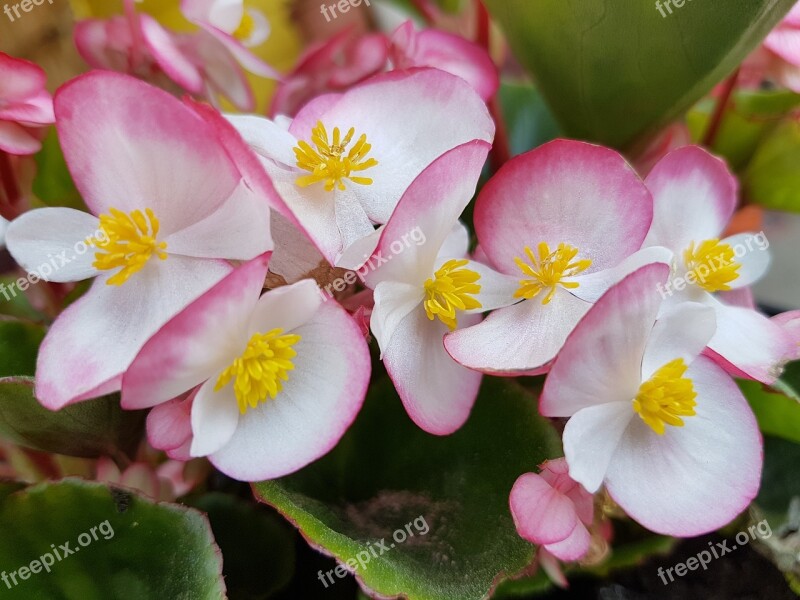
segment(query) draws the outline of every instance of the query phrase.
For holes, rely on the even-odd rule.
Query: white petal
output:
[[[766,240],[762,241],[758,238],[764,234],[743,233],[723,238],[722,243],[730,245],[735,251],[735,261],[741,265],[737,279],[731,282],[730,286],[734,289],[738,289],[751,285],[763,277],[769,269],[771,262],[771,257]]]
[[[214,391],[216,376],[202,385],[195,398],[192,408],[191,418],[193,437],[190,453],[193,457],[202,457],[212,454],[227,444],[235,434],[240,417],[237,399],[233,391],[233,386],[231,382],[219,391]]]
[[[323,296],[313,279],[305,279],[294,284],[280,287],[266,292],[258,301],[250,319],[248,330],[253,333],[257,332],[264,333],[275,328],[281,328],[285,333],[300,327],[313,318],[323,301]]]
[[[396,328],[406,317],[410,312],[419,306],[423,299],[424,294],[422,289],[402,282],[385,281],[378,284],[374,292],[374,307],[371,315],[370,326],[382,352],[382,354],[389,345]]]
[[[642,381],[647,381],[657,369],[678,358],[683,358],[686,365],[691,364],[707,345],[716,332],[716,314],[712,307],[692,302],[679,305],[658,318],[648,339],[642,362]]]

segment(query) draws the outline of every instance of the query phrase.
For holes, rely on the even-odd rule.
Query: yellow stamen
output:
[[[340,191],[345,191],[344,179],[356,184],[371,185],[374,181],[370,178],[350,175],[351,173],[364,171],[379,164],[374,158],[365,159],[371,148],[364,133],[359,137],[351,149],[344,154],[356,131],[352,126],[342,140],[338,126],[333,129],[332,142],[322,122],[318,122],[316,127],[312,129],[312,141],[316,148],[301,140],[294,149],[298,167],[311,173],[297,178],[297,186],[304,187],[320,182],[325,182],[325,191],[332,191],[336,186]]]
[[[734,249],[728,244],[721,243],[719,239],[711,239],[701,242],[698,246],[693,241],[684,253],[684,258],[688,271],[693,273],[698,285],[709,292],[729,291],[731,288],[728,284],[740,277],[738,271],[742,265],[736,262]]]
[[[121,285],[127,281],[130,276],[142,269],[154,254],[161,260],[167,259],[166,247],[166,242],[157,242],[157,236],[160,225],[152,209],[146,208],[144,213],[138,209],[127,214],[112,207],[109,214],[100,215],[99,227],[103,234],[102,239],[92,236],[86,239],[85,244],[98,248],[93,266],[99,270],[122,269],[107,280],[107,285]]]
[[[681,427],[685,425],[681,417],[694,416],[697,394],[694,389],[692,380],[684,377],[687,367],[683,359],[679,358],[667,363],[656,371],[649,380],[641,384],[637,395],[633,402],[633,407],[645,423],[660,435],[664,435],[666,425]]]
[[[433,278],[428,278],[424,285],[426,295],[424,306],[428,319],[433,321],[436,316],[453,331],[457,326],[456,311],[473,309],[482,307],[481,303],[470,295],[480,293],[481,285],[476,283],[480,278],[480,273],[463,267],[470,261],[464,259],[460,260],[454,259],[446,262],[435,273]]]
[[[578,254],[579,250],[573,246],[561,242],[555,251],[551,251],[547,243],[543,242],[538,245],[538,258],[527,245],[524,250],[530,264],[518,257],[514,259],[519,269],[529,278],[520,280],[520,286],[513,296],[519,298],[532,299],[545,290],[549,290],[543,299],[541,304],[549,304],[558,286],[568,289],[574,289],[579,287],[579,282],[563,282],[564,278],[576,275],[590,267],[593,262],[589,259],[574,260]]]
[[[255,22],[252,16],[246,11],[245,11],[237,28],[232,34],[233,37],[240,41],[246,41],[252,36],[255,26]]]
[[[273,400],[282,389],[282,381],[288,381],[288,371],[295,369],[292,360],[297,354],[293,347],[302,337],[295,334],[282,334],[282,329],[276,328],[264,334],[256,333],[250,339],[243,353],[228,367],[221,373],[213,390],[218,391],[228,384],[231,379],[235,377],[234,390],[240,412],[244,414],[248,408],[255,408],[260,402],[264,402],[269,398]]]

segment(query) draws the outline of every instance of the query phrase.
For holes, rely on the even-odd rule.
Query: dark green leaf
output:
[[[99,484],[67,479],[61,482],[39,484],[7,496],[0,505],[0,570],[8,574],[8,583],[0,583],[3,598],[26,600],[112,600],[116,599],[157,600],[215,600],[224,598],[224,585],[221,575],[221,557],[205,518],[194,510],[164,503],[156,504],[132,492]],[[69,554],[62,544],[68,544],[73,553]],[[51,563],[44,571],[43,562]]]
[[[517,83],[502,83],[499,95],[509,139],[510,150],[512,155],[517,155],[539,146],[559,136],[559,127],[538,91],[531,84]]]
[[[793,119],[787,119],[776,128],[759,146],[743,178],[743,183],[745,194],[749,201],[771,209],[796,212],[800,212],[800,157],[800,122]]]
[[[37,450],[87,458],[133,451],[142,438],[144,411],[122,411],[117,394],[68,406],[57,412],[50,411],[41,406],[33,395],[33,379],[25,377],[0,377],[0,436],[14,443]]]
[[[255,493],[276,508],[299,527],[312,544],[319,545],[342,562],[350,561],[365,586],[385,596],[401,594],[410,599],[442,599],[465,600],[484,598],[500,575],[518,573],[532,561],[535,548],[518,537],[508,507],[508,496],[515,479],[524,472],[534,470],[543,460],[561,455],[559,440],[549,422],[537,415],[535,398],[510,381],[487,378],[468,423],[452,436],[436,437],[424,433],[409,421],[390,383],[384,381],[373,389],[358,420],[333,452],[300,472],[278,480],[254,484]],[[392,535],[403,529],[409,539],[401,543],[402,534]],[[381,539],[389,549],[381,553]],[[320,581],[320,595],[325,589]]]
[[[486,0],[486,5],[506,33],[517,59],[530,70],[554,113],[570,136],[624,148],[655,133],[679,117],[735,68],[794,4],[796,0],[726,0],[723,9],[718,1],[688,0],[680,9],[671,4],[672,14],[661,14],[654,1],[625,0]]]
[[[36,155],[37,173],[33,183],[34,194],[45,204],[49,206],[65,206],[85,210],[86,208],[80,195],[76,188],[65,162],[59,143],[55,127],[50,129],[43,143],[42,150]]]
[[[757,381],[739,381],[739,386],[750,404],[758,421],[761,431],[765,434],[777,436],[800,444],[800,402],[781,393],[771,392]]]
[[[43,326],[15,319],[0,316],[0,377],[19,376],[30,376],[34,374],[38,349],[46,331]]]

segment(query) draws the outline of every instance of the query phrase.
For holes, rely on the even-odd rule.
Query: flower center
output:
[[[232,34],[233,37],[240,41],[246,41],[251,37],[255,28],[255,22],[252,16],[246,11],[245,11],[237,28]]]
[[[371,148],[365,134],[361,135],[349,151],[346,150],[356,132],[352,126],[342,140],[339,127],[334,128],[331,141],[322,122],[318,122],[316,127],[312,129],[312,141],[316,148],[304,141],[300,141],[294,150],[299,168],[310,172],[311,174],[298,177],[296,184],[302,187],[325,181],[325,191],[332,191],[336,186],[340,191],[345,191],[344,179],[363,185],[372,185],[373,179],[354,175],[351,173],[364,171],[379,164],[374,158],[365,159]]]
[[[446,262],[435,273],[433,278],[428,278],[424,284],[425,294],[424,307],[429,321],[437,317],[453,331],[457,326],[456,311],[478,308],[482,307],[481,303],[470,295],[480,293],[481,285],[476,283],[480,278],[480,273],[463,267],[470,261],[464,259],[460,260],[454,259]]]
[[[672,361],[659,368],[648,381],[642,383],[633,404],[634,411],[639,414],[643,421],[659,435],[663,435],[665,431],[665,424],[680,427],[685,426],[681,416],[694,416],[697,394],[694,389],[692,380],[684,377],[687,367],[683,359],[679,358]]]
[[[99,270],[121,269],[106,281],[108,285],[121,285],[127,281],[130,276],[142,269],[154,253],[161,260],[167,259],[166,242],[158,242],[156,238],[159,230],[159,222],[152,210],[146,207],[144,214],[141,210],[135,210],[127,214],[112,207],[109,214],[100,215],[99,229],[103,232],[102,240],[92,235],[85,240],[86,245],[97,247],[93,266]]]
[[[288,371],[293,370],[294,365],[291,359],[298,353],[292,348],[302,337],[295,334],[282,334],[283,329],[277,328],[264,334],[256,333],[250,339],[242,355],[235,359],[232,364],[221,373],[213,390],[219,391],[235,377],[234,390],[240,411],[243,415],[248,408],[254,408],[269,398],[274,399],[282,389],[282,381],[288,381]]]
[[[529,263],[518,257],[514,259],[519,268],[528,278],[520,280],[520,286],[513,296],[519,298],[532,299],[545,290],[549,290],[543,299],[541,304],[549,304],[556,290],[559,285],[567,289],[574,289],[580,286],[578,282],[563,282],[564,278],[573,276],[586,270],[593,262],[589,259],[574,260],[580,251],[575,247],[561,242],[552,253],[547,243],[543,242],[538,245],[538,258],[528,246],[524,247]]]
[[[721,243],[718,239],[711,239],[701,242],[698,246],[693,241],[684,252],[684,259],[689,272],[693,273],[698,285],[709,292],[727,291],[731,289],[728,284],[738,278],[741,264],[736,262],[734,249],[728,244]]]

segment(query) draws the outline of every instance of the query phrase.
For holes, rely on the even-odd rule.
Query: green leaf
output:
[[[295,537],[292,530],[276,515],[230,495],[219,493],[211,493],[189,500],[188,504],[207,513],[216,540],[224,557],[223,572],[229,595],[237,600],[264,600],[288,584],[291,580],[295,569]]]
[[[776,128],[761,144],[755,154],[743,178],[744,193],[749,201],[774,210],[800,212],[800,157],[800,121],[793,119],[787,119]]]
[[[742,380],[738,382],[740,388],[749,402],[758,421],[762,433],[783,438],[800,444],[800,402],[781,393],[771,392],[758,382]]]
[[[52,126],[43,142],[42,149],[35,157],[37,164],[37,173],[33,183],[33,192],[46,206],[63,206],[86,210],[85,204],[75,186],[63,156],[58,139],[56,129]]]
[[[557,137],[560,133],[558,125],[539,92],[530,84],[505,82],[501,85],[499,96],[508,133],[511,155],[517,155],[537,147]]]
[[[471,600],[485,597],[501,575],[516,574],[532,561],[535,548],[517,535],[508,506],[508,496],[516,478],[545,460],[561,455],[559,440],[549,422],[537,415],[535,398],[511,381],[486,378],[472,415],[464,427],[451,436],[437,437],[422,432],[408,419],[389,381],[384,380],[372,390],[359,418],[333,452],[298,473],[281,479],[254,484],[255,494],[272,505],[296,525],[313,545],[318,545],[344,563],[349,560],[359,579],[369,588],[384,596],[404,595],[410,600]],[[324,592],[324,583],[318,582],[320,595]],[[381,540],[388,549],[381,552]]]
[[[689,0],[679,9],[672,0],[672,14],[660,13],[654,1],[627,0],[486,0],[487,7],[505,32],[517,59],[530,70],[553,111],[568,135],[626,149],[638,140],[654,134],[680,116],[734,70],[791,8],[796,0],[727,0],[720,9],[720,3],[707,0]]]
[[[800,498],[800,480],[797,476],[797,466],[800,462],[800,445],[777,437],[765,436],[764,441],[764,464],[761,487],[755,503],[765,512],[774,530],[787,520],[790,502],[794,498]]]
[[[100,484],[68,479],[57,483],[39,484],[7,496],[0,506],[0,569],[16,576],[0,584],[3,598],[27,600],[75,599],[86,600],[128,599],[149,600],[179,599],[190,600],[212,600],[225,598],[224,585],[221,575],[222,561],[206,519],[194,510],[164,503],[157,504],[134,493]],[[65,542],[74,553],[67,554]],[[43,561],[51,564],[43,571]]]
[[[91,458],[103,455],[114,455],[120,452],[131,453],[141,441],[145,411],[124,411],[120,408],[118,394],[70,405],[57,412],[50,411],[41,406],[33,395],[33,379],[28,377],[0,377],[0,436],[16,444],[38,450],[80,457]]]
[[[777,126],[790,111],[800,105],[800,95],[787,90],[775,90],[763,91],[743,90],[735,93],[725,113],[711,149],[716,154],[725,158],[734,170],[740,171],[746,167],[756,151],[760,142]],[[699,142],[704,136],[708,127],[710,117],[718,103],[715,99],[707,99],[696,105],[688,115],[688,123],[694,140]]]
[[[0,377],[27,375],[33,375],[35,371],[37,353],[40,344],[46,332],[43,326],[11,318],[0,316]]]

